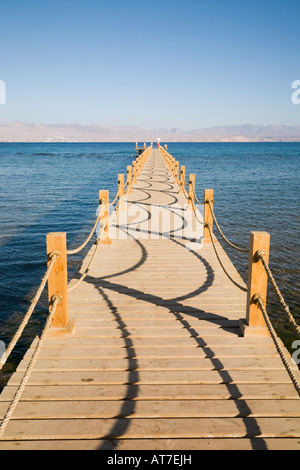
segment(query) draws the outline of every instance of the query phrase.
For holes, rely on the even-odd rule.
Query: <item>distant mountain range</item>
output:
[[[158,137],[163,142],[300,142],[300,126],[271,125],[267,126],[257,125],[222,126],[203,129],[196,129],[189,131],[183,131],[177,128],[169,129],[161,128],[149,130],[145,130],[134,126],[106,126],[92,125],[86,126],[78,124],[55,124],[51,125],[41,124],[31,124],[20,122],[12,122],[8,123],[0,123],[0,142],[155,142]]]

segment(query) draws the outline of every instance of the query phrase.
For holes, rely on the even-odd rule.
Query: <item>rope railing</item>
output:
[[[180,186],[181,186],[181,174],[180,176],[177,170],[176,172],[173,166],[172,168],[172,164],[174,167],[174,160],[172,156],[161,146],[160,145],[160,150],[163,157],[170,171],[174,178],[174,182]],[[182,187],[182,192],[186,198],[187,199],[189,199],[189,195],[185,188],[190,186],[190,181],[187,182],[185,178],[183,179],[184,185],[183,189]],[[196,193],[195,186],[192,182],[191,188],[192,187],[194,198],[196,201],[198,205],[202,205],[205,203],[200,201]],[[177,161],[178,165],[180,164]]]
[[[99,214],[97,218],[93,228],[91,232],[83,244],[75,250],[69,251],[68,250],[67,254],[73,254],[77,253],[87,245],[93,234],[98,224],[101,219],[101,205],[102,207],[107,203],[110,207],[116,203],[115,210],[117,213],[120,207],[120,202],[121,198],[125,196],[125,189],[127,190],[131,185],[132,181],[131,180],[131,166],[130,170],[127,174],[127,179],[124,185],[124,174],[118,174],[118,190],[113,202],[109,202],[109,197],[107,193],[102,200],[103,194],[100,198],[100,203]],[[87,275],[95,258],[98,248],[100,244],[101,237],[103,232],[108,229],[108,221],[104,224],[100,225],[100,229],[103,228],[102,233],[98,237],[96,244],[96,248],[89,264],[85,271],[76,282],[72,284],[73,279],[68,285],[68,292],[73,291],[84,279]],[[149,148],[141,154],[137,159],[138,163],[135,168],[136,172],[139,173],[143,164],[144,154],[149,155]],[[108,213],[107,213],[104,218],[108,218]]]
[[[252,299],[253,302],[257,303],[263,315],[266,324],[275,345],[282,361],[300,398],[300,384],[297,379],[295,374],[292,369],[282,347],[279,339],[274,329],[265,307],[263,298],[260,294],[256,294]]]
[[[100,220],[101,215],[100,213],[101,209],[99,206],[99,213],[97,217],[91,232],[90,233],[86,239],[78,248],[71,250],[67,250],[67,255],[71,255],[79,253],[88,243],[92,237],[95,231]]]
[[[229,241],[222,231],[219,225],[215,215],[214,212],[210,199],[208,199],[204,202],[208,204],[214,221],[217,228],[220,234],[223,239],[229,246],[238,251],[246,253],[249,253],[249,248],[244,248],[236,245]]]
[[[199,211],[197,211],[197,207],[196,207],[194,198],[192,197],[187,193],[185,195],[185,188],[184,190],[184,194],[186,198],[187,198],[189,202],[192,207],[193,212],[197,220],[201,223],[202,223],[202,219],[201,221],[198,216],[199,215]],[[193,185],[190,186],[193,187]]]
[[[91,268],[93,262],[100,246],[101,233],[97,240],[96,245],[96,247],[89,263],[87,267],[80,277],[73,285],[71,280],[69,284],[68,285],[68,291],[69,293],[75,289],[84,279],[88,274]]]
[[[254,257],[254,261],[261,260],[269,280],[275,292],[291,326],[298,337],[300,337],[300,327],[291,313],[289,308],[285,301],[283,296],[279,288],[268,264],[266,258],[266,252],[263,250],[257,250]],[[205,201],[209,206],[211,214],[213,218],[215,224],[220,234],[225,241],[233,248],[241,252],[248,253],[249,255],[249,248],[245,248],[239,247],[230,242],[225,236],[221,230],[215,216],[210,198]],[[213,236],[212,227],[210,223],[206,224],[207,228],[208,226],[210,236],[213,246],[219,261],[223,269],[226,273],[229,278],[230,277],[224,268],[220,259],[218,255],[217,255],[217,251]],[[256,296],[261,294],[255,294],[254,297]],[[241,289],[247,291],[249,289]],[[261,302],[258,302],[260,306]],[[260,299],[263,297],[261,295]]]
[[[30,319],[40,299],[48,280],[54,265],[56,261],[60,256],[60,252],[56,251],[48,254],[49,264],[35,295],[31,302],[29,307],[22,321],[12,339],[0,358],[0,370],[3,368],[15,347]],[[93,227],[91,232],[85,241],[80,247],[75,250],[68,250],[66,254],[71,255],[77,253],[83,249],[87,244],[91,238],[95,230],[100,219],[100,212]],[[76,287],[77,283],[70,289],[71,290]]]
[[[193,191],[194,197],[198,205],[202,205],[206,203],[204,201],[202,202],[201,203],[197,196],[195,189],[195,186],[192,182],[191,186]]]
[[[281,293],[279,288],[269,267],[266,258],[266,253],[264,249],[257,250],[253,256],[249,256],[249,270],[251,274],[249,279],[247,288],[240,286],[229,274],[226,270],[218,254],[212,231],[212,223],[207,223],[211,241],[218,260],[225,273],[234,284],[242,290],[248,293],[248,304],[247,308],[248,326],[255,328],[256,324],[251,318],[251,313],[252,305],[254,304],[258,305],[263,317],[266,326],[272,338],[280,357],[299,396],[300,396],[300,384],[296,377],[284,352],[283,348],[270,319],[267,312],[263,295],[257,291],[258,286],[263,284],[262,280],[258,281],[256,278],[257,274],[253,267],[259,260],[261,261],[267,276],[272,285],[275,292],[287,316],[289,323],[298,337],[300,337],[300,328],[292,314]],[[232,244],[224,235],[219,226],[214,213],[211,200],[206,198],[206,202],[209,206],[210,212],[218,230],[224,240],[232,247],[238,250],[247,253],[251,253],[249,249],[245,249]],[[253,250],[255,236],[252,232],[252,248]],[[255,294],[251,296],[252,286],[255,286]],[[265,295],[266,291],[267,287],[265,287]]]
[[[194,213],[196,209],[195,200],[198,205],[207,204],[211,214],[212,220],[215,224],[218,231],[223,240],[232,248],[242,253],[249,253],[249,247],[245,247],[239,246],[230,241],[225,235],[222,230],[215,215],[212,203],[214,199],[210,198],[204,198],[204,202],[201,202],[197,195],[195,185],[195,175],[190,175],[189,181],[186,180],[185,175],[185,167],[181,167],[180,179],[179,181],[178,173],[175,177],[176,181],[181,185],[181,192],[192,206]],[[261,259],[270,281],[286,314],[290,324],[298,336],[300,337],[300,327],[292,315],[289,308],[284,299],[274,278],[263,254],[263,251],[258,251],[258,255]],[[161,153],[167,165],[172,171],[172,167],[174,167],[174,159],[161,145],[160,147]],[[212,223],[208,223],[208,214],[205,217],[204,225],[209,231],[209,237],[216,249],[214,241],[212,227]],[[189,193],[185,188],[186,186],[189,190]]]
[[[48,295],[51,300],[49,307],[49,314],[44,327],[22,379],[13,398],[10,403],[2,421],[0,425],[0,437],[1,439],[19,402],[29,379],[43,344],[50,326],[55,328],[60,323],[63,328],[67,326],[68,322],[67,297],[69,292],[76,288],[84,279],[88,274],[95,259],[101,243],[107,243],[108,239],[107,233],[109,226],[109,212],[108,207],[115,204],[118,199],[118,201],[115,211],[119,209],[120,199],[124,196],[126,188],[126,193],[130,191],[132,184],[141,171],[152,148],[152,145],[136,159],[133,173],[130,166],[127,170],[127,181],[124,185],[124,175],[119,175],[118,182],[118,192],[113,202],[109,204],[109,195],[108,191],[99,191],[100,206],[98,215],[91,231],[85,241],[77,249],[67,250],[66,235],[64,232],[47,234],[47,240],[48,266],[37,291],[30,304],[29,308],[17,330],[5,351],[0,358],[0,370],[4,366],[15,347],[29,321],[48,281]],[[72,284],[73,280],[67,283],[67,256],[79,253],[88,243],[91,239],[97,227],[100,222],[100,232],[97,238],[95,250],[86,268],[79,278]],[[58,265],[54,271],[53,270],[56,261]],[[60,249],[53,249],[54,246]],[[101,224],[101,220],[105,221]],[[106,238],[102,236],[106,234]]]
[[[33,354],[30,360],[24,375],[10,404],[5,414],[0,426],[0,438],[2,437],[15,409],[19,402],[30,377],[32,371],[37,359],[40,352],[42,346],[46,337],[47,332],[50,327],[53,318],[57,309],[58,305],[62,302],[62,298],[58,295],[57,295],[52,298],[52,304],[50,313],[47,320],[40,338],[37,344]]]
[[[187,200],[188,198],[189,200],[189,195],[185,188],[183,188],[183,193]]]
[[[99,211],[92,229],[85,241],[77,248],[68,250],[66,246],[64,250],[48,250],[48,241],[47,239],[48,261],[48,266],[34,297],[31,301],[28,309],[16,332],[0,358],[0,370],[3,368],[23,333],[39,301],[48,281],[48,290],[50,294],[49,282],[49,278],[52,273],[55,262],[59,259],[63,263],[62,258],[79,253],[90,241],[102,217],[101,210],[101,199],[100,201]],[[98,250],[101,237],[105,228],[107,228],[107,223],[100,225],[101,232],[97,239],[97,244],[95,252],[87,268],[74,285],[71,280],[68,286],[67,285],[69,291],[73,290],[84,278],[87,274]],[[144,164],[153,146],[149,146],[139,158],[137,166],[139,172]],[[56,243],[57,247],[61,242],[61,240],[53,242],[56,240],[55,234],[51,234],[51,246]],[[131,173],[130,173],[124,186],[124,189],[128,187],[131,183]],[[120,188],[118,188],[118,192],[113,203],[118,199],[120,199]],[[64,283],[59,280],[58,284],[62,285]],[[103,218],[104,219],[108,218],[106,214]],[[65,262],[64,265],[66,269]],[[116,211],[118,206],[117,204]]]
[[[13,337],[8,346],[2,355],[0,359],[0,370],[2,369],[14,348],[22,334],[32,315],[45,287],[53,267],[57,259],[59,258],[60,254],[59,252],[52,252],[48,257],[50,261],[46,271],[43,277],[39,287],[34,297],[31,302],[30,306],[22,321]]]
[[[119,210],[121,200],[131,189],[142,169],[152,148],[151,146],[138,157],[131,167],[127,167],[127,181],[124,185],[124,175],[119,175],[118,182],[118,193],[110,204],[108,191],[100,191],[99,198],[101,206],[95,222],[91,231],[86,239],[77,249],[67,250],[66,241],[62,241],[63,237],[58,240],[58,234],[52,234],[51,243],[47,241],[48,265],[39,287],[18,329],[7,348],[0,358],[0,369],[3,367],[22,334],[38,302],[48,281],[48,295],[51,300],[49,308],[49,315],[39,340],[35,348],[24,375],[0,425],[0,437],[3,436],[6,428],[27,384],[49,328],[54,325],[55,318],[59,309],[63,310],[64,326],[68,323],[67,297],[86,277],[90,270],[102,243],[111,243],[108,236],[109,224],[109,206],[116,204],[115,211]],[[195,214],[197,210],[195,202],[200,205],[204,205],[204,243],[211,242],[217,258],[224,272],[234,285],[244,292],[248,292],[247,309],[247,320],[249,328],[257,326],[251,315],[252,307],[259,309],[284,365],[300,397],[300,385],[294,373],[273,327],[266,308],[266,286],[262,289],[263,282],[257,277],[262,275],[258,268],[262,262],[266,277],[271,283],[288,319],[296,334],[300,337],[300,327],[297,323],[283,297],[268,264],[266,251],[261,248],[254,250],[255,244],[254,240],[256,231],[251,233],[249,249],[235,245],[223,233],[214,213],[213,204],[213,190],[205,190],[203,202],[197,197],[195,183],[195,175],[190,175],[189,181],[186,183],[185,173],[179,175],[179,163],[160,145],[160,151],[166,165],[174,178],[174,182],[180,185],[180,190],[188,200]],[[226,269],[217,248],[217,240],[213,232],[213,222],[224,241],[232,248],[240,252],[249,253],[249,279],[247,288],[239,284]],[[79,253],[90,241],[99,223],[100,223],[100,233],[97,237],[95,249],[85,269],[78,279],[73,278],[68,284],[67,277],[67,256]],[[55,278],[55,282],[50,282],[52,276]],[[56,261],[59,265],[53,270]],[[188,193],[184,187],[190,188]],[[53,249],[54,245],[58,249]]]
[[[213,234],[212,228],[210,223],[207,223],[206,226],[208,227],[211,240],[215,253],[220,264],[223,270],[227,276],[231,281],[234,285],[235,285],[241,290],[245,292],[249,291],[248,290],[248,289],[241,285],[233,279],[227,271],[222,262],[217,250]]]
[[[174,161],[173,157],[172,157],[160,144],[159,149],[167,167],[174,178],[175,181],[176,174],[175,176],[174,168],[172,168]]]
[[[241,290],[248,293],[247,297],[246,328],[243,323],[243,334],[246,334],[247,327],[254,329],[263,325],[262,321],[255,310],[257,305],[262,315],[263,321],[271,336],[284,366],[299,396],[300,396],[300,384],[284,352],[284,350],[268,315],[264,298],[267,292],[267,281],[269,280],[287,317],[289,323],[298,337],[300,337],[300,327],[291,313],[277,284],[266,259],[267,255],[264,249],[256,249],[255,246],[266,246],[269,251],[269,235],[264,232],[251,232],[249,248],[239,246],[233,243],[226,237],[221,229],[214,212],[213,207],[213,190],[205,190],[204,195],[204,231],[204,243],[208,243],[207,236],[212,244],[214,250],[217,258],[223,270],[229,279]],[[249,263],[248,267],[249,275],[247,288],[241,285],[233,279],[227,271],[218,252],[213,232],[213,222],[214,222],[221,237],[230,247],[240,252],[249,254]],[[198,204],[201,204],[195,189],[195,175],[190,175],[188,183],[185,178],[185,167],[181,167],[180,178],[180,191],[188,200],[196,216],[195,200]],[[163,157],[175,180],[174,169],[174,159],[161,148]],[[261,261],[266,276],[266,280],[262,279],[262,272],[258,262]],[[205,209],[208,205],[209,210]]]
[[[127,178],[124,184],[124,175],[119,175],[120,180],[118,182],[118,190],[115,197],[113,201],[109,202],[109,206],[116,205],[115,209],[117,210],[119,206],[120,199],[127,194],[131,192],[132,184],[136,182],[136,178],[139,174],[142,169],[149,154],[152,149],[152,145],[145,150],[133,163],[133,166],[127,166]]]
[[[256,253],[257,258],[261,260],[272,286],[286,315],[289,322],[289,323],[298,337],[300,337],[300,327],[297,323],[288,306],[286,303],[284,298],[279,288],[270,268],[266,260],[265,254],[265,250],[258,250]]]
[[[119,198],[119,189],[113,201],[111,202],[109,202],[109,204],[110,206],[115,204],[116,202]]]
[[[210,199],[202,202],[198,197],[196,192],[195,185],[195,181],[190,179],[188,183],[184,177],[183,181],[185,186],[189,188],[189,192],[186,191],[185,187],[181,188],[183,189],[182,193],[184,194],[185,198],[189,200],[195,214],[196,216],[196,209],[194,199],[198,205],[208,204],[214,221],[217,228],[221,236],[226,243],[231,247],[236,250],[241,252],[248,253],[250,248],[245,248],[238,246],[233,243],[224,235],[216,218]],[[162,155],[166,158],[167,154],[168,158],[169,164],[172,158],[170,154],[168,154],[161,146],[160,148]],[[175,182],[180,183],[178,173],[175,178]],[[193,197],[191,197],[190,192],[190,187],[192,191]],[[191,174],[190,177],[191,179]]]

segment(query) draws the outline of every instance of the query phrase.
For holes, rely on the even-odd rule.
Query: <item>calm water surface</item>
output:
[[[106,144],[0,144],[0,329],[0,341],[8,342],[27,309],[45,270],[46,234],[51,231],[67,231],[68,246],[77,246],[89,232],[96,215],[99,189],[109,189],[114,196],[116,192],[117,173],[126,173],[126,166],[130,164],[135,153],[135,144],[128,143]],[[270,265],[292,312],[300,319],[300,258],[299,241],[300,219],[299,207],[300,179],[300,143],[217,144],[170,143],[167,150],[185,166],[187,173],[195,173],[197,194],[202,198],[204,188],[214,188],[215,212],[222,229],[229,239],[238,244],[245,245],[249,242],[250,230],[268,231],[271,235]],[[45,319],[47,302],[45,293],[16,353],[11,357],[14,362],[26,348],[32,332],[39,328]],[[277,302],[269,288],[268,309],[282,338],[289,344],[293,340]],[[247,279],[247,256],[226,248],[243,278]],[[72,258],[69,268],[69,277],[73,275],[80,265],[82,254]]]

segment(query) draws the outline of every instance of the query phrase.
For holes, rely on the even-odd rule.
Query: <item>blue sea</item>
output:
[[[99,189],[109,189],[112,197],[116,194],[118,173],[126,173],[126,168],[135,158],[135,143],[55,144],[1,143],[0,151],[0,339],[7,344],[18,326],[39,284],[46,267],[46,234],[53,231],[67,231],[68,247],[75,247],[83,241],[89,232],[95,219],[98,202]],[[300,246],[299,242],[300,220],[299,204],[300,196],[300,143],[167,143],[169,152],[186,168],[186,172],[196,174],[196,190],[200,199],[205,188],[214,188],[214,209],[222,230],[231,241],[244,246],[248,244],[250,231],[268,231],[271,237],[270,265],[292,313],[300,320]],[[45,293],[22,339],[7,368],[7,372],[24,352],[33,333],[39,330],[46,316],[47,297]],[[282,311],[270,287],[268,298],[268,310],[280,335],[289,346],[294,338],[287,326]],[[247,280],[248,256],[225,247],[244,279]],[[69,267],[69,277],[73,275],[80,265],[83,254],[72,257]]]

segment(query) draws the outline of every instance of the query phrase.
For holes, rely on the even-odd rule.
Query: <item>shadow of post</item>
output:
[[[94,285],[105,300],[125,337],[124,342],[128,352],[128,367],[129,371],[127,392],[124,397],[122,406],[110,431],[104,438],[99,450],[107,449],[111,450],[117,448],[119,439],[126,433],[131,421],[130,417],[135,411],[135,401],[138,397],[139,388],[138,383],[139,378],[138,369],[138,358],[134,349],[134,343],[120,314],[109,297],[107,291],[115,292],[136,300],[141,299],[153,306],[158,306],[165,308],[167,312],[176,317],[190,334],[191,340],[196,342],[198,348],[202,348],[206,356],[212,365],[212,370],[217,371],[221,379],[221,383],[225,385],[230,395],[230,399],[234,401],[237,411],[236,417],[240,417],[245,427],[245,438],[249,438],[253,449],[267,449],[267,444],[261,436],[261,431],[259,425],[242,393],[230,374],[225,368],[221,358],[218,358],[213,349],[187,320],[188,316],[200,319],[205,318],[215,323],[226,318],[194,307],[184,305],[183,301],[194,297],[206,291],[213,285],[215,274],[211,265],[203,256],[192,250],[188,250],[204,265],[206,272],[206,280],[196,289],[183,296],[168,299],[164,299],[159,296],[145,293],[138,289],[126,286],[112,281],[114,277],[120,277],[140,267],[147,261],[147,251],[145,246],[139,239],[134,239],[142,253],[140,260],[131,267],[125,270],[99,278],[87,277],[84,281]],[[158,180],[153,174],[154,164],[143,171],[145,176],[149,169],[150,175],[147,179],[140,181],[149,186],[137,188],[145,196],[144,200],[151,200],[151,193],[159,191],[150,186]],[[158,190],[169,197],[169,205],[177,204],[179,198],[171,191],[169,175],[164,181],[165,189]],[[182,243],[175,239],[175,232],[169,239],[186,249]],[[120,227],[130,237],[130,227]],[[144,201],[136,200],[135,205]],[[151,216],[148,209],[148,220]],[[185,317],[181,316],[184,312]]]

